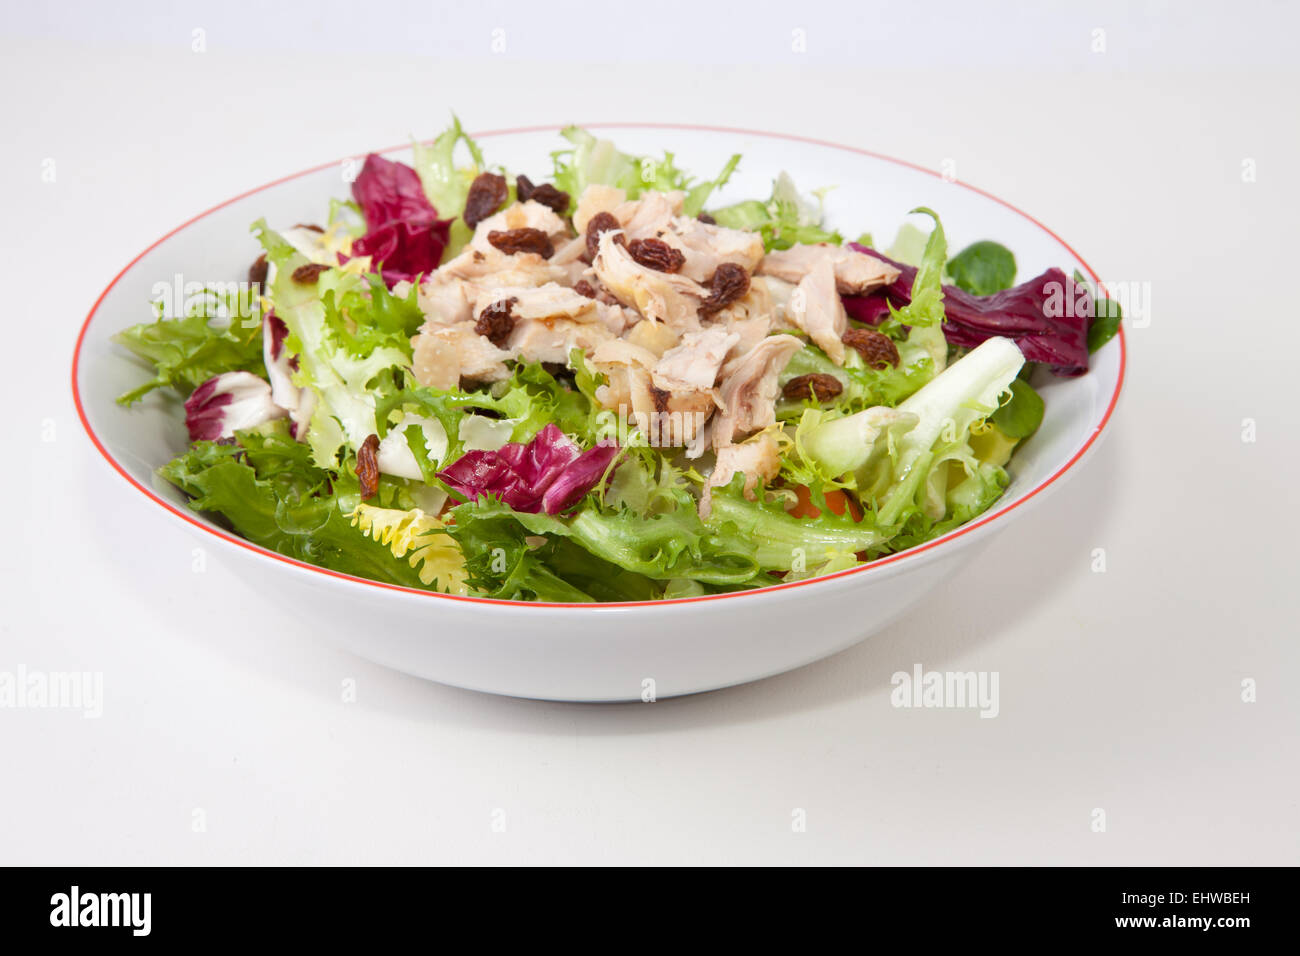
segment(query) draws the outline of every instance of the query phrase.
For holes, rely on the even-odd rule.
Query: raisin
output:
[[[709,296],[701,302],[699,313],[704,316],[711,316],[747,294],[750,286],[750,276],[742,266],[732,263],[721,263],[709,278],[706,284],[710,291]]]
[[[475,332],[485,337],[499,348],[503,348],[513,330],[515,321],[511,313],[513,305],[518,299],[512,297],[501,301],[493,303],[483,310],[475,325]]]
[[[573,288],[576,293],[590,299],[595,299],[597,294],[594,287],[587,280],[583,279],[578,281]]]
[[[492,173],[485,172],[475,178],[468,191],[465,208],[462,217],[466,225],[473,229],[483,220],[495,213],[508,196],[508,188],[504,176]]]
[[[586,231],[586,248],[589,261],[594,259],[599,249],[599,242],[601,234],[608,231],[618,230],[622,228],[621,224],[612,213],[602,211],[592,216],[588,223]]]
[[[554,253],[553,243],[544,231],[534,228],[526,227],[505,231],[491,230],[487,238],[491,245],[506,254],[535,253],[548,260]]]
[[[843,385],[835,376],[819,373],[799,375],[789,380],[783,388],[782,393],[785,398],[795,400],[811,399],[819,403],[829,401],[843,392]]]
[[[331,267],[327,265],[318,263],[309,263],[298,267],[294,270],[291,276],[292,280],[296,283],[307,285],[312,285],[317,283],[320,274]]]
[[[657,238],[632,240],[628,245],[628,250],[633,259],[644,267],[666,273],[677,273],[685,263],[684,253]]]
[[[900,362],[900,355],[894,341],[882,333],[872,330],[856,328],[851,328],[842,335],[842,341],[859,352],[868,367],[880,369],[890,366],[897,367]]]
[[[377,453],[379,445],[379,437],[375,434],[371,434],[364,441],[357,451],[357,464],[354,472],[359,478],[361,496],[363,500],[374,496],[378,491],[379,472],[377,461]]]
[[[516,185],[517,197],[520,202],[534,201],[546,206],[560,216],[564,216],[570,204],[570,195],[551,184],[534,185],[527,177],[521,174],[517,176]]]
[[[697,220],[702,223],[709,225],[716,225],[717,223],[716,219],[707,213],[702,211],[697,217]]]
[[[312,224],[298,223],[293,228],[305,229],[317,233],[324,233],[325,230],[320,225]]]
[[[268,274],[269,267],[266,255],[264,252],[254,262],[250,267],[248,271],[248,281],[250,285],[261,286],[265,284]]]

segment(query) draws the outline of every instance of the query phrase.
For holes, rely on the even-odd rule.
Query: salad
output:
[[[925,542],[973,519],[1003,494],[1012,453],[1039,427],[1044,407],[1030,374],[1076,376],[1119,325],[1119,308],[1056,268],[1017,285],[1015,256],[997,242],[978,242],[950,256],[940,217],[926,207],[882,250],[865,234],[853,242],[823,225],[822,193],[804,197],[782,171],[768,197],[723,204],[717,197],[742,158],[734,155],[712,180],[687,176],[671,152],[658,159],[632,155],[578,127],[567,128],[546,174],[494,167],[457,121],[430,144],[414,145],[412,166],[370,154],[350,187],[315,224],[252,223],[260,249],[245,283],[209,283],[181,308],[121,332],[116,340],[152,366],[152,377],[118,400],[128,406],[163,388],[181,394],[191,444],[158,472],[202,511],[259,546],[339,572],[412,588],[509,600],[555,602],[645,601],[751,589],[846,569]]]

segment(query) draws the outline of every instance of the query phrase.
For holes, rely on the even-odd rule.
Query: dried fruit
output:
[[[296,283],[307,285],[315,284],[318,280],[320,274],[331,267],[327,265],[318,263],[309,263],[298,267],[294,270],[291,276],[292,280]]]
[[[506,254],[535,253],[548,260],[554,253],[553,243],[544,231],[534,228],[527,227],[504,231],[493,230],[488,233],[488,240],[491,245]]]
[[[462,218],[466,225],[473,229],[482,221],[497,211],[508,196],[508,188],[504,176],[486,172],[476,177],[469,189]]]
[[[716,225],[717,223],[716,219],[707,213],[702,212],[697,215],[697,220],[702,223],[710,225]]]
[[[485,337],[499,348],[503,348],[515,326],[515,320],[511,313],[513,305],[517,300],[514,296],[494,303],[483,310],[475,324],[475,332]]]
[[[359,479],[361,496],[363,500],[374,496],[378,491],[379,471],[377,461],[377,453],[379,445],[379,437],[375,434],[371,434],[364,441],[357,451],[357,462],[355,473]]]
[[[890,366],[897,367],[900,362],[900,355],[896,345],[892,339],[882,333],[870,329],[851,328],[842,335],[842,341],[859,352],[868,368],[882,369]]]
[[[324,233],[325,230],[320,225],[312,224],[298,223],[292,228],[304,229],[318,233]]]
[[[621,222],[611,213],[603,211],[592,216],[588,222],[586,233],[586,247],[588,259],[593,261],[599,249],[599,240],[602,233],[622,229]]]
[[[633,239],[628,245],[628,250],[633,259],[644,267],[666,273],[677,273],[685,263],[685,254],[658,238]]]
[[[706,284],[710,291],[710,295],[702,301],[699,310],[702,316],[711,316],[746,295],[750,286],[750,278],[748,273],[742,266],[732,263],[721,263],[709,278]]]
[[[570,195],[551,184],[534,185],[528,177],[521,174],[517,176],[516,185],[516,193],[519,201],[523,202],[531,200],[546,206],[554,211],[557,215],[565,216],[570,204]]]
[[[578,281],[573,288],[575,292],[587,298],[594,299],[597,294],[595,289],[587,280],[583,279]]]
[[[265,284],[268,274],[269,266],[266,254],[262,253],[254,262],[250,267],[248,271],[248,281],[250,285],[254,285],[261,286]]]
[[[811,399],[819,403],[827,402],[842,393],[843,385],[835,376],[821,373],[812,373],[798,376],[789,380],[783,388],[782,393],[785,398],[793,400],[802,400]]]

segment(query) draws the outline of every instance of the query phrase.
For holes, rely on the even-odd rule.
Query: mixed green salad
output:
[[[923,207],[885,250],[826,228],[821,211],[827,192],[805,197],[781,171],[769,196],[725,204],[717,196],[742,159],[734,155],[712,180],[687,176],[674,155],[634,156],[578,127],[567,128],[546,174],[495,167],[458,121],[431,143],[415,145],[411,165],[369,155],[345,198],[335,199],[316,224],[252,223],[261,250],[244,282],[211,283],[116,340],[152,366],[153,376],[118,401],[128,406],[163,388],[182,394],[191,445],[159,471],[202,511],[261,547],[335,571],[413,588],[510,600],[556,602],[644,601],[752,589],[854,567],[932,539],[978,516],[1003,494],[1012,451],[1036,432],[1045,408],[1030,375],[1079,375],[1120,322],[1108,299],[1094,300],[1082,278],[1053,269],[1017,285],[1015,255],[994,241],[978,242],[950,256],[939,215]]]

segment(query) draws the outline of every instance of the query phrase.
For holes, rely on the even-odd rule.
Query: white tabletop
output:
[[[1299,18],[1275,3],[1236,3],[1232,19],[1180,7],[1163,19],[1108,3],[1084,13],[934,7],[923,23],[853,8],[794,18],[772,3],[704,22],[699,4],[680,4],[596,36],[590,17],[560,4],[441,14],[420,3],[382,23],[364,5],[312,3],[294,17],[257,3],[154,15],[113,4],[6,13],[0,59],[4,225],[3,489],[8,503],[0,612],[0,670],[102,672],[102,717],[51,709],[0,709],[0,863],[692,862],[1045,863],[1299,863],[1296,557],[1296,354],[1297,68],[1285,66]],[[935,168],[942,165],[1043,220],[1108,278],[1150,284],[1150,322],[1129,329],[1129,380],[1110,435],[1085,470],[904,621],[836,658],[749,686],[656,704],[583,706],[501,699],[423,682],[353,658],[318,641],[311,613],[236,577],[213,550],[199,574],[191,556],[200,536],[139,497],[100,460],[78,424],[67,381],[74,337],[97,294],[133,255],[179,222],[233,194],[312,164],[438,131],[454,107],[471,129],[624,118],[769,128],[864,146]],[[892,708],[890,675],[919,663],[927,669],[998,672],[1000,714]]]

